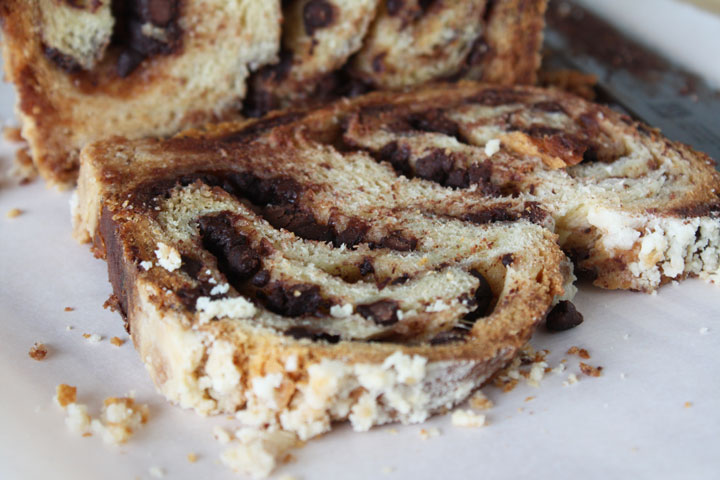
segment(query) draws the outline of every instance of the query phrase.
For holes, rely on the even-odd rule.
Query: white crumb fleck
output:
[[[286,358],[284,367],[287,372],[293,372],[297,371],[298,367],[298,356],[294,354]]]
[[[141,261],[140,263],[140,267],[144,269],[142,270],[149,271],[153,266],[153,262],[149,261]]]
[[[161,467],[155,466],[151,467],[150,466],[149,472],[152,477],[157,478],[162,478],[166,475],[164,471]]]
[[[705,335],[709,334],[709,330],[710,331],[708,327],[703,327],[699,329],[699,334],[701,335]]]
[[[208,280],[208,284],[209,283],[212,285],[216,285],[217,283],[217,282],[214,277],[210,277]]]
[[[228,283],[222,283],[224,284],[219,284],[213,287],[210,292],[210,295],[217,295],[224,294],[228,292],[230,287]]]
[[[389,466],[383,466],[381,470],[382,473],[387,475],[392,473],[395,471],[395,467]]]
[[[576,374],[571,372],[568,376],[567,380],[563,382],[562,386],[567,386],[578,383],[578,378]]]
[[[330,311],[331,316],[335,318],[345,318],[350,316],[353,312],[353,304],[345,304],[341,306],[339,305],[335,305],[331,306]]]
[[[427,440],[431,438],[439,436],[441,433],[439,429],[437,428],[432,427],[427,429],[424,428],[420,430],[419,434],[422,440]]]
[[[74,327],[70,325],[67,325],[66,328],[67,331],[69,331],[73,330]]]
[[[182,262],[180,254],[175,247],[166,245],[165,243],[160,242],[157,244],[158,248],[154,252],[158,260],[158,264],[162,267],[171,272],[181,267]]]
[[[620,378],[623,380],[627,379],[626,378],[626,374],[624,373],[620,373]]]
[[[199,320],[201,324],[208,323],[211,319],[224,317],[233,318],[250,318],[254,316],[256,311],[255,306],[244,297],[240,296],[239,297],[227,298],[213,300],[209,297],[199,297],[196,302],[196,309],[199,313]]]
[[[559,364],[559,365],[552,369],[551,372],[556,375],[560,375],[562,373],[566,370],[566,366],[563,364]]]
[[[231,438],[230,434],[226,430],[219,426],[215,426],[213,430],[213,435],[218,442],[223,445],[230,443]]]
[[[545,362],[542,361],[538,362],[533,362],[527,381],[529,385],[535,387],[539,387],[540,382],[544,376],[545,368],[549,365]]]
[[[91,334],[86,333],[82,335],[89,343],[93,343],[94,344],[98,343],[104,338],[100,335],[95,333]]]
[[[485,426],[486,416],[483,414],[478,414],[470,410],[466,410],[458,409],[453,412],[451,416],[451,422],[453,426],[462,427],[473,427],[475,428]]]
[[[626,333],[627,334],[624,334],[622,338],[624,339],[622,340],[629,340],[630,336],[630,335]]]
[[[440,312],[446,310],[450,308],[450,306],[445,303],[441,300],[437,300],[432,304],[427,307],[425,311],[429,313]]]
[[[245,429],[237,432],[238,442],[234,442],[221,454],[221,460],[225,465],[238,472],[246,473],[255,478],[266,478],[287,455],[287,452],[297,444],[297,437],[293,434],[282,430],[270,432],[251,429]]]
[[[495,154],[500,150],[501,143],[499,139],[491,139],[486,143],[485,148],[485,153],[488,157],[492,157]]]

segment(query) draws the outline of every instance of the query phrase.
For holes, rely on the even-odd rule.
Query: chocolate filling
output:
[[[333,23],[335,15],[335,10],[332,4],[324,0],[310,0],[303,8],[303,19],[305,30],[308,36],[313,36],[315,31],[327,27]]]
[[[390,326],[398,322],[397,312],[399,307],[397,301],[391,300],[381,300],[370,304],[358,305],[356,308],[357,313],[379,325],[384,326]]]
[[[451,343],[462,342],[466,340],[469,330],[465,328],[458,327],[454,327],[453,329],[441,332],[434,336],[430,341],[430,345],[441,345]]]
[[[261,301],[267,309],[273,312],[286,317],[298,317],[308,315],[315,315],[322,309],[328,308],[327,301],[322,298],[319,286],[308,284],[296,284],[290,285],[284,282],[277,281],[271,283],[265,288],[256,292],[257,299]]]
[[[312,341],[325,341],[332,344],[338,343],[340,340],[340,335],[334,335],[312,329],[302,326],[293,326],[283,332],[283,333],[296,339],[308,339]]]
[[[253,249],[247,237],[237,232],[231,222],[230,214],[225,213],[212,216],[206,216],[199,218],[198,223],[203,247],[215,256],[218,260],[218,267],[232,284],[239,284],[252,278],[260,269],[262,264],[259,253]]]
[[[490,312],[490,308],[494,300],[493,292],[487,279],[476,269],[473,269],[468,272],[478,279],[479,284],[475,291],[472,301],[475,305],[475,309],[465,315],[464,319],[471,322],[475,322],[480,318],[487,316]]]

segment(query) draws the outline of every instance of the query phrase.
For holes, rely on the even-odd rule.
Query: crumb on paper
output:
[[[563,386],[567,386],[572,385],[578,383],[579,379],[575,373],[570,373],[567,378],[562,384]]]
[[[419,431],[419,436],[420,434],[421,439],[426,440],[439,436],[441,432],[438,428],[432,427],[427,429],[423,428]]]
[[[288,451],[299,443],[296,434],[281,430],[273,431],[263,431],[250,428],[246,428],[236,432],[237,441],[233,441],[230,445],[221,455],[221,461],[234,471],[247,474],[255,478],[265,478],[281,463],[291,460],[292,456],[288,455]]]
[[[709,330],[710,331],[708,327],[703,327],[699,329],[699,334],[701,335],[705,335],[709,334]]]
[[[16,218],[22,214],[24,213],[24,211],[18,208],[11,208],[11,209],[7,211],[6,216],[7,218],[12,219]]]
[[[691,408],[693,405],[693,403],[689,401],[686,401],[684,404],[684,408]]]
[[[492,401],[481,391],[478,391],[473,394],[469,400],[469,404],[471,408],[478,410],[487,410],[491,409],[494,405]]]
[[[24,138],[22,137],[21,130],[20,126],[5,126],[3,129],[3,137],[6,141],[16,143],[21,143],[25,142]]]
[[[526,397],[524,401],[526,402],[530,402],[536,399],[536,397],[534,396],[530,396]]]
[[[66,306],[64,309],[65,312],[71,312],[75,310],[75,308],[74,307]]]
[[[545,371],[548,365],[545,361],[533,362],[528,378],[527,376],[527,383],[531,386],[535,387],[539,387],[541,381],[544,377]]]
[[[395,471],[395,467],[389,466],[384,466],[383,468],[382,466],[381,473],[382,473],[386,475],[393,473]]]
[[[582,362],[580,362],[579,366],[582,373],[588,376],[594,377],[598,377],[602,375],[603,366],[599,366],[595,367]]]
[[[398,430],[395,428],[390,428],[389,430],[388,428],[388,433],[390,433],[392,435],[396,435],[398,434]]]
[[[627,334],[624,334],[622,338],[624,339],[622,340],[629,340],[630,336],[630,335],[626,333]]]
[[[572,346],[567,352],[567,354],[572,355],[576,355],[581,358],[584,359],[590,359],[591,357],[589,353],[586,349],[577,347],[578,346]]]
[[[189,463],[196,463],[198,459],[197,454],[193,452],[189,452],[191,453],[188,453],[186,458]]]
[[[56,388],[56,392],[55,399],[57,404],[64,408],[68,405],[76,402],[77,394],[77,387],[65,384],[59,384]]]
[[[157,466],[153,466],[149,468],[149,472],[152,477],[157,478],[162,478],[166,475],[164,471],[161,467]]]
[[[93,343],[94,344],[98,343],[102,340],[102,336],[98,334],[83,333],[82,335],[89,343]]]
[[[277,479],[280,480],[298,480],[298,478],[292,475],[286,474],[284,474]]]
[[[149,409],[147,405],[143,404],[136,404],[133,398],[121,397],[109,397],[104,400],[100,418],[92,420],[91,425],[93,432],[101,436],[105,443],[116,445],[126,443],[136,430],[146,423],[149,417]]]
[[[475,428],[484,426],[486,422],[486,416],[483,414],[478,414],[470,410],[457,409],[451,415],[451,422],[453,426]]]
[[[41,361],[41,360],[45,359],[48,353],[48,350],[45,344],[36,342],[29,350],[28,355],[33,359],[37,361]]]
[[[110,343],[115,346],[119,347],[123,345],[125,341],[125,340],[120,338],[120,337],[115,336],[110,339]]]
[[[70,331],[74,329],[74,327],[70,325],[68,325],[65,327],[66,331]]]
[[[216,426],[213,430],[213,435],[218,442],[223,445],[228,444],[231,440],[231,436],[223,427]]]
[[[621,380],[625,380],[627,377],[625,373],[620,373],[620,378]]]
[[[26,185],[34,181],[38,175],[38,171],[33,162],[27,146],[16,150],[13,163],[9,173],[13,177],[17,179],[20,185]]]

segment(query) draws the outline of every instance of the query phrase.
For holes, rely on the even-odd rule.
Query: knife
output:
[[[623,34],[606,21],[569,0],[552,0],[548,7],[544,65],[545,70],[568,68],[595,75],[597,79],[598,100],[609,104],[654,127],[661,129],[664,135],[673,140],[683,142],[707,154],[716,161],[716,168],[720,170],[717,162],[720,158],[720,92],[714,90],[701,78],[684,70]]]

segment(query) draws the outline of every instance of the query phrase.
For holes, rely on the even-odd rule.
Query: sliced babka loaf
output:
[[[0,3],[0,21],[3,31],[3,53],[6,78],[15,84],[18,92],[17,114],[22,123],[22,135],[28,141],[35,163],[43,177],[56,184],[70,184],[76,181],[79,149],[89,142],[114,135],[131,138],[166,135],[213,120],[237,117],[245,94],[248,73],[278,58],[281,14],[279,1],[228,0],[136,0],[130,1],[8,0]]]
[[[416,422],[460,402],[515,354],[574,277],[550,230],[552,219],[533,201],[488,196],[483,188],[450,189],[421,179],[409,179],[363,150],[348,148],[342,141],[342,118],[350,118],[342,105],[308,113],[289,113],[243,124],[228,124],[162,141],[113,139],[84,148],[74,217],[76,237],[92,241],[96,254],[107,259],[114,295],[135,344],[160,390],[174,403],[205,413],[241,411],[243,422],[277,426],[308,438],[328,430],[331,421],[349,419],[357,430],[392,421]],[[484,184],[473,168],[456,173],[477,187]]]

